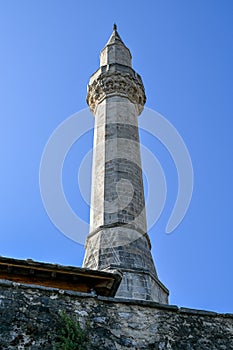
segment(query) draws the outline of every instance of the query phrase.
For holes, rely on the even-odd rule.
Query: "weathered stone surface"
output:
[[[90,340],[90,349],[113,350],[126,350],[130,349],[139,350],[143,349],[170,350],[233,350],[233,315],[222,315],[217,313],[180,308],[173,306],[163,305],[152,302],[127,300],[93,296],[89,294],[83,294],[42,287],[21,285],[5,281],[0,281],[0,349],[7,350],[25,349],[32,350],[41,349],[52,350],[56,334],[59,310],[64,310],[75,317],[83,328],[88,328]]]

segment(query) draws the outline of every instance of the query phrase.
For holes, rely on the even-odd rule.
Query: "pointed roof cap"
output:
[[[108,45],[115,44],[119,43],[125,46],[125,45],[122,40],[117,30],[117,26],[114,22],[113,28],[113,32],[108,41],[106,45],[106,46]]]
[[[100,65],[102,66],[116,63],[124,65],[131,67],[131,61],[132,57],[130,51],[125,45],[120,36],[117,30],[117,26],[114,22],[113,29],[113,31],[107,43],[101,52],[100,57]]]

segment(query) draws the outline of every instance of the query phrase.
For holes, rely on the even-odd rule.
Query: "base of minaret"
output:
[[[143,270],[139,271],[133,270],[124,270],[120,269],[123,274],[122,281],[115,296],[115,297],[122,298],[134,299],[152,301],[164,304],[168,304],[168,300],[169,292],[167,288],[159,281],[159,279],[152,275],[149,271],[147,272]],[[111,272],[111,269],[107,269],[106,272]]]
[[[86,254],[84,260],[83,267],[102,271],[113,272],[119,271],[123,274],[122,281],[116,294],[116,297],[121,298],[135,299],[152,301],[164,304],[168,304],[168,298],[169,292],[167,288],[162,284],[158,278],[153,261],[150,249],[150,242],[147,234],[143,234],[128,225],[120,226],[102,227],[88,235],[86,243]]]

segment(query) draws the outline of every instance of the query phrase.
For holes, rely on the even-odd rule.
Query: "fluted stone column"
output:
[[[123,279],[116,296],[136,299],[151,300],[163,303],[168,303],[168,290],[158,279],[156,271],[150,251],[151,247],[149,238],[147,234],[146,217],[140,151],[140,146],[138,130],[138,115],[142,112],[146,99],[143,84],[140,76],[132,69],[130,50],[124,45],[115,27],[108,42],[102,51],[100,57],[100,68],[91,76],[88,88],[87,102],[95,118],[94,145],[93,154],[91,208],[90,217],[90,231],[86,243],[86,251],[83,266],[87,268],[112,271],[119,270],[123,272]]]

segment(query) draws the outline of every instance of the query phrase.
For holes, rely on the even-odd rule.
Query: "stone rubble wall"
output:
[[[43,349],[49,350],[53,348],[55,336],[54,331],[56,327],[59,311],[65,311],[79,321],[81,327],[88,330],[90,341],[89,349],[127,350],[125,349],[188,350],[228,350],[233,349],[233,314],[219,314],[212,312],[181,308],[144,301],[134,301],[126,299],[100,297],[93,295],[42,287],[33,285],[26,285],[0,280],[0,350]]]

